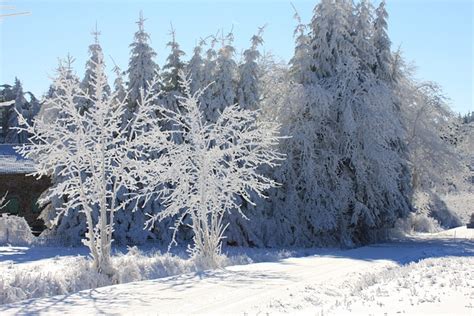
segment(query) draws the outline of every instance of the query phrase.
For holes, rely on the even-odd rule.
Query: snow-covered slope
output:
[[[266,313],[337,314],[355,312],[365,314],[427,313],[432,312],[462,315],[473,315],[474,308],[474,230],[459,228],[435,234],[425,234],[406,240],[348,250],[321,250],[318,255],[299,258],[290,258],[279,261],[227,267],[223,269],[106,287],[79,292],[75,294],[20,302],[0,307],[0,314],[100,314],[105,313],[132,314],[181,313],[185,314]]]

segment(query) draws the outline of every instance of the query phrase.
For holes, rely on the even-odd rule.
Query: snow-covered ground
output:
[[[219,270],[186,273],[158,279],[111,286],[82,291],[75,294],[28,300],[0,306],[0,314],[93,314],[110,313],[147,315],[159,313],[212,314],[232,313],[254,315],[261,313],[292,313],[324,315],[349,313],[382,315],[409,314],[427,314],[474,315],[474,230],[468,230],[464,227],[435,234],[423,234],[404,240],[347,250],[314,249],[315,256],[293,257],[274,261],[230,266]],[[73,263],[74,256],[68,256],[68,250],[64,248],[61,257],[40,259],[33,262],[22,262],[18,247],[10,249],[12,254],[8,257],[6,248],[2,248],[0,260],[10,260],[10,264],[0,264],[0,273],[7,273],[12,265],[21,265],[25,268],[35,265],[50,266]],[[29,253],[29,259],[39,256]]]

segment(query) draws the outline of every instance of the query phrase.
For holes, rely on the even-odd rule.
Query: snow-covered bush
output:
[[[143,251],[131,246],[126,253],[119,253],[111,257],[112,264],[116,268],[113,275],[109,277],[99,273],[93,267],[92,262],[83,256],[63,257],[56,257],[50,260],[55,264],[49,264],[41,261],[37,263],[33,262],[27,265],[0,265],[0,305],[28,299],[75,293],[79,291],[98,287],[160,278],[187,273],[202,271],[202,267],[198,265],[196,261],[188,257],[184,250],[178,249],[177,254],[167,253],[152,250],[148,252]],[[221,265],[225,266],[258,262],[274,261],[294,256],[311,255],[315,252],[278,249],[277,250],[263,249],[234,248],[221,257]]]
[[[390,236],[395,238],[402,237],[418,232],[425,233],[433,233],[438,232],[442,230],[439,224],[436,220],[424,213],[417,213],[419,212],[410,214],[405,218],[398,219],[393,228],[390,232]]]
[[[10,244],[16,246],[29,245],[34,241],[35,237],[32,233],[30,228],[28,224],[24,218],[17,216],[13,215],[9,215],[4,213],[0,215],[0,245]],[[1,206],[1,200],[0,203]]]

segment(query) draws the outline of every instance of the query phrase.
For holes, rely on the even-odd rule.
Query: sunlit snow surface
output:
[[[287,313],[337,315],[346,313],[384,315],[445,313],[451,315],[474,315],[474,231],[462,227],[435,234],[423,234],[404,240],[349,250],[316,249],[301,251],[285,252],[295,256],[284,259],[275,259],[284,255],[275,251],[248,249],[257,261],[273,257],[273,262],[266,262],[229,266],[222,269],[198,273],[193,272],[157,279],[86,290],[73,294],[24,301],[0,306],[0,314],[92,314],[111,313],[144,315],[160,313],[209,314],[233,313],[254,315],[260,313]],[[0,251],[0,271],[2,275],[8,274],[11,269],[45,269],[51,273],[65,265],[73,265],[77,254],[85,254],[82,250],[61,248],[55,249],[2,247]],[[312,252],[316,255],[299,257]]]

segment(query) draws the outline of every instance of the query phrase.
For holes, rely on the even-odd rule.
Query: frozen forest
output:
[[[395,292],[395,277],[408,273],[425,273],[441,259],[426,259],[414,251],[417,246],[436,257],[451,256],[441,267],[471,265],[474,248],[468,231],[455,228],[468,223],[474,202],[474,112],[459,115],[452,110],[439,83],[417,79],[415,66],[405,59],[401,49],[393,49],[388,30],[390,23],[385,1],[322,0],[315,5],[311,20],[305,22],[295,6],[287,12],[294,15],[293,57],[285,63],[264,49],[266,26],[258,27],[241,54],[235,45],[234,30],[202,36],[189,53],[181,49],[178,30],[171,24],[166,45],[170,53],[159,66],[146,21],[147,12],[139,12],[135,34],[129,34],[129,64],[119,66],[101,47],[101,37],[116,36],[100,32],[96,23],[83,72],[70,54],[60,59],[49,89],[40,99],[25,91],[19,79],[13,84],[0,87],[0,143],[14,144],[18,153],[36,164],[32,177],[50,179],[52,185],[39,196],[39,216],[47,228],[37,237],[33,237],[24,219],[14,216],[0,216],[0,240],[12,245],[12,235],[21,236],[19,244],[55,247],[85,247],[84,258],[61,279],[59,272],[33,292],[24,288],[46,274],[22,276],[21,268],[12,269],[11,277],[0,278],[0,304],[51,295],[68,294],[97,287],[143,280],[261,261],[288,260],[299,267],[312,266],[310,259],[285,259],[317,254],[316,249],[338,249],[327,256],[336,258],[348,252],[355,268],[376,270],[353,281],[350,290],[299,288],[306,296],[331,291],[347,298],[341,303],[328,296],[324,298],[332,312],[364,310],[353,297],[369,297],[377,291],[371,279],[380,278]],[[441,242],[448,237],[442,230],[451,229],[467,240],[456,251],[452,245],[423,244],[423,238],[410,240],[394,253],[389,252],[392,239],[414,233],[430,233]],[[261,277],[257,266],[211,274],[211,278],[237,278],[234,282],[250,282],[252,272]],[[289,312],[312,301],[292,301],[286,308],[281,297],[275,294],[276,301],[258,311]],[[380,256],[368,257],[372,265],[355,261],[365,256],[360,247],[384,242]],[[164,253],[154,257],[139,250],[158,246]],[[142,283],[144,293],[153,293],[152,284]],[[220,312],[210,308],[201,310],[178,310],[182,312]],[[0,199],[0,209],[9,203],[6,195]],[[462,276],[455,275],[456,282],[464,290]],[[322,271],[327,268],[318,261],[313,264]],[[277,294],[277,287],[270,282],[267,287]],[[117,255],[118,249],[127,249],[127,254]],[[269,266],[269,271],[279,271],[277,267]],[[458,252],[470,258],[457,258]],[[59,260],[59,267],[69,264]]]
[[[400,51],[393,51],[388,33],[388,16],[383,2],[375,9],[370,2],[323,1],[316,6],[312,20],[307,25],[295,12],[294,55],[288,65],[278,62],[270,55],[263,55],[259,49],[264,40],[264,27],[257,29],[241,59],[237,61],[233,33],[219,33],[198,42],[189,60],[185,60],[174,29],[170,31],[169,54],[162,68],[155,62],[156,54],[150,43],[142,12],[139,17],[137,31],[130,46],[130,61],[125,71],[115,64],[116,77],[110,85],[105,80],[98,96],[96,66],[105,64],[98,31],[94,31],[84,78],[79,78],[74,71],[72,56],[62,60],[58,68],[58,78],[45,96],[39,118],[52,120],[51,102],[58,113],[65,112],[60,107],[75,106],[84,120],[97,118],[99,98],[106,98],[110,108],[123,106],[113,124],[120,122],[120,128],[109,135],[123,135],[133,139],[132,128],[140,109],[141,95],[153,91],[152,105],[158,108],[148,113],[154,121],[141,126],[139,133],[147,133],[157,127],[174,141],[173,146],[189,142],[187,134],[190,128],[182,121],[189,111],[182,100],[185,95],[179,73],[185,73],[189,94],[196,95],[203,128],[220,124],[220,115],[226,116],[232,108],[254,111],[255,122],[271,122],[278,125],[279,142],[271,146],[285,157],[276,165],[265,164],[257,168],[261,177],[275,180],[276,186],[243,194],[238,189],[228,197],[233,206],[225,207],[223,222],[227,244],[258,247],[336,245],[350,247],[384,239],[397,220],[411,216],[432,217],[443,227],[456,227],[462,220],[446,207],[440,207],[439,193],[464,189],[469,172],[463,153],[450,138],[462,136],[456,131],[470,119],[468,115],[461,121],[449,110],[440,87],[432,82],[420,82],[414,79],[412,67],[406,64]],[[138,245],[151,238],[164,243],[187,244],[195,238],[186,225],[170,230],[177,216],[189,225],[192,215],[170,211],[165,198],[158,193],[139,203],[130,201],[129,196],[140,194],[133,187],[157,185],[157,179],[133,185],[118,185],[114,198],[121,211],[114,214],[110,239],[120,244]],[[55,161],[40,174],[52,176],[53,187],[41,201],[45,207],[41,215],[49,229],[44,233],[56,236],[71,244],[79,244],[90,228],[82,204],[66,202],[64,189],[69,178]],[[15,110],[31,125],[31,114],[39,105],[24,106],[20,91],[16,91]],[[142,153],[134,158],[151,161],[160,157],[164,149],[141,147]],[[64,88],[57,81],[66,80],[75,85],[68,104],[62,97]],[[37,130],[22,129],[19,137],[11,128],[5,137],[24,139]],[[159,184],[171,190],[177,186],[176,179],[169,179]],[[209,151],[225,146],[209,140],[204,145]],[[112,174],[108,174],[110,186],[116,181]],[[227,162],[212,161],[223,168]],[[36,153],[30,153],[42,162],[46,162]],[[119,136],[109,142],[120,144]],[[11,93],[21,88],[18,81]],[[150,216],[162,220],[149,222]],[[19,119],[13,113],[9,121]],[[439,156],[435,160],[431,157],[434,152]]]

